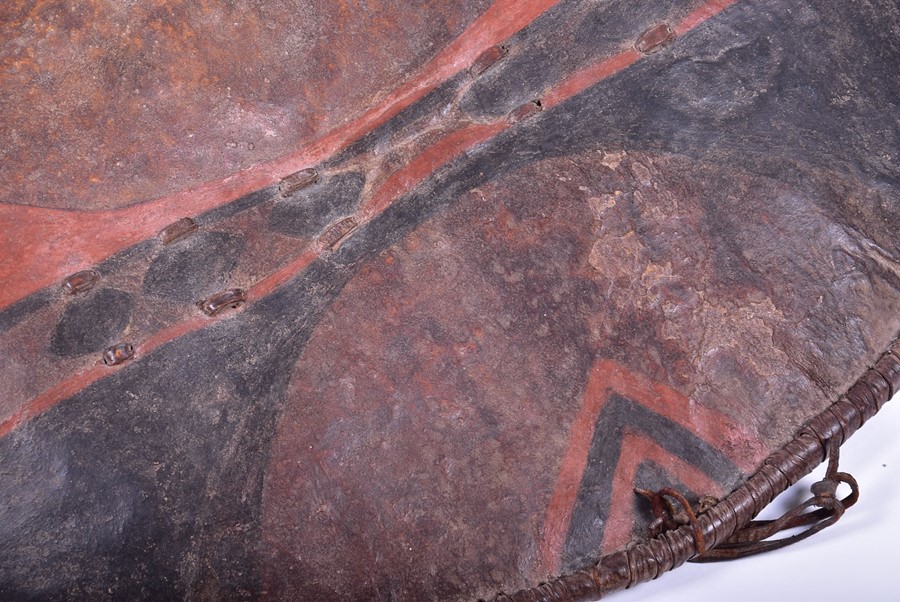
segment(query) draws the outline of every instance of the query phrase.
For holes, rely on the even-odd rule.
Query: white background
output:
[[[839,522],[808,539],[781,550],[730,562],[707,564],[686,564],[652,582],[641,584],[631,590],[608,596],[615,602],[720,602],[808,601],[829,602],[900,601],[900,393],[841,447],[840,470],[854,476],[860,484],[860,501],[847,511]],[[778,499],[764,513],[763,518],[772,518],[782,513],[791,501],[804,500],[809,496],[809,485],[824,476],[824,464]]]

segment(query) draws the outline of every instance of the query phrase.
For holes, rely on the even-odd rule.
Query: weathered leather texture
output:
[[[7,599],[489,599],[503,591],[527,600],[596,596],[649,579],[734,536],[778,491],[824,460],[832,440],[848,438],[898,387],[895,341],[900,333],[900,8],[891,0],[533,0],[386,2],[77,3],[36,0],[0,6],[2,86],[0,222],[0,597]],[[634,489],[723,500],[688,526],[652,535],[652,508]]]
[[[576,600],[598,600],[609,594],[658,577],[690,560],[713,555],[765,508],[775,497],[819,465],[829,447],[832,454],[889,400],[900,388],[900,341],[851,387],[847,395],[807,423],[789,443],[766,459],[760,470],[723,500],[697,518],[696,524],[668,531],[650,540],[603,557],[594,566],[509,595],[499,594],[494,602],[550,602]],[[818,498],[823,508],[801,516],[827,517],[834,504],[834,488]],[[849,497],[854,498],[858,495],[855,482],[848,474],[835,473],[842,483],[853,483],[854,493]],[[760,544],[775,549],[783,540]],[[800,526],[802,521],[795,521],[789,528]],[[733,548],[723,556],[735,553]]]

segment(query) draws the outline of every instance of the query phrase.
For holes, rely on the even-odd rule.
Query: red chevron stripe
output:
[[[473,63],[485,50],[507,39],[556,4],[560,0],[497,0],[490,8],[412,78],[362,115],[293,154],[271,162],[257,165],[221,180],[210,182],[149,202],[119,210],[90,212],[58,210],[14,205],[0,205],[0,283],[0,310],[73,272],[89,267],[121,250],[153,236],[173,220],[173,216],[196,215],[271,184],[288,174],[319,163],[385,122]]]
[[[576,500],[586,467],[595,425],[603,408],[613,393],[618,393],[680,425],[723,452],[744,472],[750,472],[763,458],[762,453],[751,445],[754,435],[720,413],[695,403],[685,396],[663,385],[654,383],[611,360],[600,360],[593,366],[585,391],[582,407],[572,424],[568,448],[560,464],[559,475],[546,514],[538,556],[543,570],[550,574],[557,569]],[[685,471],[676,471],[678,476],[692,482],[700,482]],[[635,460],[626,460],[626,468]],[[626,458],[631,457],[633,450],[629,450]],[[672,466],[668,463],[662,463],[667,469]],[[628,479],[634,474],[620,478]]]

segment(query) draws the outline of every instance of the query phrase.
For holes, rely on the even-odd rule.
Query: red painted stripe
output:
[[[274,291],[307,267],[318,257],[320,253],[318,249],[311,248],[295,259],[290,262],[274,273],[266,277],[255,284],[249,289],[248,301],[265,296]]]
[[[590,66],[571,75],[542,99],[544,106],[550,108],[606,78],[621,71],[634,63],[643,56],[633,48],[628,49],[595,65]],[[710,0],[692,12],[673,28],[673,32],[678,36],[682,35],[721,12],[730,5],[734,4],[737,0]]]
[[[449,134],[428,148],[405,166],[391,175],[363,206],[359,213],[360,219],[366,221],[379,214],[398,198],[415,187],[441,167],[478,144],[491,138],[509,127],[508,121],[503,120],[489,124],[469,126]]]
[[[116,369],[100,364],[94,366],[87,370],[61,382],[36,397],[10,417],[0,424],[0,437],[4,436],[25,422],[56,405],[59,400],[70,397],[88,385],[109,374],[109,369]]]
[[[541,100],[545,108],[551,108],[603,80],[625,69],[640,59],[642,55],[633,49],[629,49],[619,54],[609,58],[595,65],[590,66],[571,75],[562,82],[559,86],[552,90]]]
[[[87,268],[123,249],[153,236],[177,217],[202,213],[273,183],[288,174],[319,163],[385,122],[469,65],[485,50],[501,42],[530,23],[560,0],[498,0],[412,78],[362,115],[288,156],[244,170],[221,180],[210,182],[152,201],[114,211],[82,212],[9,205],[0,205],[0,310],[73,272]]]
[[[685,17],[678,25],[672,29],[676,36],[680,36],[707,20],[721,12],[739,0],[710,0]]]
[[[165,344],[175,339],[206,326],[210,323],[211,318],[204,316],[198,314],[189,318],[184,321],[159,331],[139,345],[135,345],[135,358],[146,355]],[[229,313],[228,317],[235,314]]]
[[[26,279],[31,292],[47,285],[42,271],[34,263],[43,266],[44,252],[52,259],[55,253],[42,246],[39,239],[55,229],[78,234],[90,243],[86,249],[120,249],[140,241],[150,233],[155,233],[172,220],[174,198],[193,208],[190,212],[178,204],[179,213],[198,214],[187,191],[170,198],[115,212],[83,213],[15,206],[0,206],[0,235],[9,236],[14,230],[32,229],[23,239],[32,242],[17,252],[24,260],[16,277]],[[499,0],[431,63],[438,72],[455,74],[476,59],[483,50],[503,41],[555,4],[559,0]],[[428,148],[405,167],[392,175],[361,209],[357,221],[362,224],[370,220],[438,168],[465,151],[510,127],[511,123],[504,118],[493,123],[471,126],[452,132]],[[439,80],[423,77],[396,92],[382,108],[373,109],[361,119],[324,138],[313,149],[259,168],[269,169],[277,163],[283,175],[313,164],[345,145],[389,118],[431,90]],[[551,107],[633,64],[641,55],[630,49],[576,73],[548,91],[544,107]],[[108,372],[92,369],[70,377],[32,400],[11,417],[0,424],[0,437],[8,433],[21,423],[104,376]],[[218,198],[209,208],[275,181],[272,172],[263,170],[252,177],[248,171],[214,184],[207,192],[195,188],[193,201]],[[319,255],[320,249],[309,249],[276,272],[255,284],[249,291],[251,300],[269,294],[307,267]],[[211,323],[212,319],[191,318],[188,322],[164,329],[136,348],[136,356]],[[54,279],[91,265],[102,257],[90,260],[77,249],[63,245],[54,252],[64,252],[67,261],[63,270],[58,267]],[[692,13],[677,27],[694,27],[736,0],[712,0]],[[4,231],[4,212],[6,210],[32,212],[31,219]],[[575,479],[579,484],[586,455],[582,461],[576,460],[560,474],[580,475]],[[592,424],[572,430],[580,437],[587,433],[587,447],[593,428]],[[0,308],[21,297],[11,298],[5,289],[0,289]],[[0,249],[12,248],[16,241],[0,238]],[[212,193],[226,186],[233,193],[226,198]],[[0,280],[3,276],[8,264],[0,264]],[[564,483],[556,488],[569,490],[572,486]],[[252,187],[242,188],[247,181],[255,182]],[[123,215],[139,208],[141,213]],[[558,525],[548,523],[548,528],[555,529]],[[547,515],[562,511],[558,507]],[[130,231],[115,230],[130,227]]]

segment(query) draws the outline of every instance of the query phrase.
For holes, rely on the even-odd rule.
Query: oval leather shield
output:
[[[856,482],[838,464],[838,447],[900,388],[900,44],[900,10],[894,0],[510,0],[141,2],[30,0],[0,7],[0,481],[0,597],[9,600],[553,600],[592,599],[658,576],[684,562],[736,558],[786,545],[836,523],[858,498]],[[824,461],[828,472],[798,507],[772,523],[752,520],[775,496]]]

